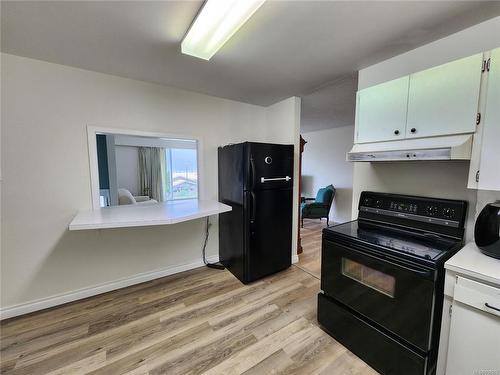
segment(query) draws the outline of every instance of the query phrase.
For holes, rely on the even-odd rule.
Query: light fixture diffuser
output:
[[[201,59],[208,60],[222,47],[253,14],[266,0],[207,0],[199,13],[181,44],[181,49],[182,53],[194,56]]]

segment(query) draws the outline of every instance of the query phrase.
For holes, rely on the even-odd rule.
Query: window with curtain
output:
[[[173,147],[165,149],[165,183],[164,187],[166,200],[174,200],[198,198],[198,178],[197,155],[196,141],[185,141],[177,141],[178,145],[184,147]]]
[[[141,205],[154,204],[168,201],[198,198],[198,141],[193,139],[184,139],[141,136],[123,134],[100,133],[96,135],[96,143],[99,179],[100,207],[133,204]]]

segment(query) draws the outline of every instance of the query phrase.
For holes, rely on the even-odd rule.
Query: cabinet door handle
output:
[[[500,308],[495,307],[487,303],[485,303],[485,305],[486,307],[497,311],[500,312]]]
[[[395,135],[399,135],[400,131],[399,133],[399,130],[395,130],[394,133]]]
[[[411,128],[410,132],[411,130],[411,133],[416,133],[416,128]]]

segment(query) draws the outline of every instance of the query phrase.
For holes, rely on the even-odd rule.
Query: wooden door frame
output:
[[[297,254],[302,254],[303,250],[301,243],[300,229],[301,217],[301,204],[300,204],[302,185],[302,155],[304,150],[304,146],[308,142],[303,139],[302,135],[300,135],[300,142],[299,157],[298,190],[298,198],[299,202],[298,209],[298,218],[297,229],[298,227],[297,236]]]

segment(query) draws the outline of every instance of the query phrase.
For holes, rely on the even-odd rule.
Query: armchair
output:
[[[301,225],[303,228],[303,219],[306,218],[327,218],[327,225],[329,225],[329,213],[335,194],[336,190],[333,185],[329,185],[329,186],[319,189],[316,198],[301,198]],[[314,201],[310,203],[307,201]]]
[[[118,190],[118,199],[119,205],[142,204],[142,205],[149,204],[153,204],[158,203],[156,199],[152,199],[148,196],[133,196],[128,189],[120,188]]]

